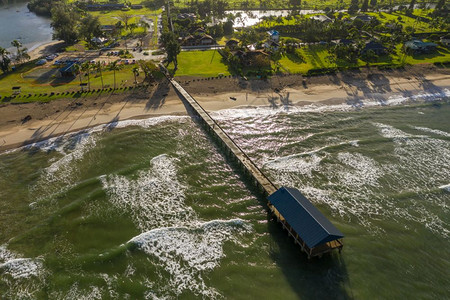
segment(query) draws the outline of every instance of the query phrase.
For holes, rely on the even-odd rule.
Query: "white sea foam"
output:
[[[210,298],[216,298],[220,295],[215,289],[207,286],[204,276],[205,272],[211,271],[219,265],[221,260],[225,255],[223,251],[223,244],[228,241],[239,243],[238,236],[251,230],[250,226],[240,219],[228,220],[230,221],[216,220],[203,223],[198,222],[187,227],[172,227],[155,229],[141,234],[128,241],[134,244],[140,249],[156,260],[156,264],[161,267],[170,274],[170,282],[168,282],[175,295],[179,295],[186,290],[188,290],[199,296]]]
[[[395,106],[404,104],[410,102],[429,101],[440,101],[443,99],[450,97],[450,89],[443,89],[444,90],[435,93],[423,92],[413,95],[408,96],[398,95],[394,95],[383,101],[370,99],[361,98],[354,104],[349,104],[345,103],[333,105],[314,104],[298,106],[297,105],[281,106],[274,108],[266,106],[260,106],[219,110],[211,113],[212,117],[217,120],[236,119],[241,119],[282,114],[292,114],[321,112],[336,111],[351,111],[357,109],[381,106]]]
[[[41,289],[45,283],[45,271],[42,259],[40,258],[24,258],[20,255],[9,250],[6,245],[0,245],[0,283],[4,285],[8,288],[3,294],[6,298],[29,299],[35,298],[35,293]]]
[[[450,191],[450,184],[446,184],[448,185],[443,185],[438,188],[441,189],[448,191],[449,193]]]
[[[324,159],[315,153],[309,155],[299,154],[282,157],[277,159],[266,162],[263,167],[265,167],[279,171],[288,172],[294,172],[309,176],[311,177],[311,172],[319,170],[322,159]]]
[[[439,130],[424,127],[420,127],[414,126],[413,128],[417,129],[418,130],[422,131],[439,135],[447,137],[450,137],[450,133]]]
[[[363,185],[367,185],[378,186],[378,178],[382,175],[382,171],[374,160],[359,153],[350,153],[346,152],[344,153],[338,153],[337,159],[342,163],[348,167],[344,169],[339,171],[338,170],[340,180],[344,186],[346,185],[350,185],[357,188]]]
[[[101,180],[112,204],[118,208],[131,214],[134,221],[139,228],[144,231],[159,227],[174,226],[184,225],[197,216],[192,208],[185,205],[185,196],[184,192],[185,188],[177,179],[177,172],[175,164],[175,159],[165,155],[161,155],[151,159],[149,171],[140,171],[136,180],[129,179],[124,176],[117,175],[103,176]]]

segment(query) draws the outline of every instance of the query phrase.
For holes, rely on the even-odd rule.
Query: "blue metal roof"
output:
[[[309,248],[313,248],[319,245],[344,237],[344,235],[308,200],[302,195],[300,191],[294,188],[281,187],[281,188],[271,195],[268,198],[271,203],[281,214],[285,218],[287,222],[296,232]]]

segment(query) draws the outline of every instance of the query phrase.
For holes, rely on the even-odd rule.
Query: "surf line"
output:
[[[337,249],[340,253],[343,247],[342,238],[345,236],[297,189],[284,187],[278,188],[256,165],[247,155],[196,100],[176,81],[171,76],[167,69],[160,63],[160,69],[174,88],[181,99],[198,119],[203,128],[218,142],[221,147],[232,160],[237,163],[240,169],[268,202],[267,205],[272,214],[294,240],[308,256],[308,258],[316,256],[320,257],[324,254]]]

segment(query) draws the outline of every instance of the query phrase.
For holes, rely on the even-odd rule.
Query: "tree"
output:
[[[73,6],[62,2],[54,6],[51,12],[52,14],[52,19],[51,26],[53,29],[53,39],[62,40],[69,44],[72,44],[76,42],[78,38],[77,25],[78,21],[80,17],[78,13]]]
[[[80,85],[80,87],[82,83],[81,66],[77,63],[76,63],[72,65],[72,68],[74,75],[75,73],[75,77],[77,73],[79,75]]]
[[[89,61],[84,62],[81,66],[81,69],[82,71],[87,73],[88,83],[88,90],[90,90],[90,75],[91,65]]]
[[[125,12],[118,14],[118,16],[119,20],[123,22],[125,30],[128,30],[128,26],[130,26],[128,24],[129,20],[133,17]]]
[[[9,53],[10,54],[5,48],[0,47],[0,67],[5,74],[9,69],[9,66],[11,61],[9,57]]]
[[[348,13],[351,14],[353,14],[357,12],[359,8],[358,4],[358,0],[351,0],[351,3],[348,9]]]
[[[167,58],[168,63],[173,62],[176,70],[178,65],[177,61],[177,57],[181,50],[180,44],[175,40],[176,41],[170,41],[168,45],[166,46]]]
[[[139,68],[138,66],[134,66],[132,69],[133,74],[135,79],[135,85],[137,85],[137,76],[139,76]]]
[[[97,61],[95,65],[96,72],[99,73],[100,73],[101,80],[102,90],[104,87],[102,72],[102,67],[103,67],[101,62],[99,61]]]
[[[436,3],[436,8],[434,9],[439,10],[443,9],[446,3],[446,0],[439,0],[437,4]]]
[[[123,67],[117,63],[119,62],[117,61],[112,62],[109,66],[109,69],[113,71],[114,77],[114,89],[116,89],[116,71],[118,71]]]
[[[361,11],[366,12],[368,9],[369,4],[369,0],[364,0],[362,5],[361,7]]]
[[[370,0],[370,4],[373,9],[377,4],[377,0]]]
[[[135,23],[132,23],[128,25],[128,27],[130,31],[131,35],[133,35],[134,30],[139,26]]]
[[[409,7],[410,10],[413,10],[416,3],[416,0],[411,0]]]
[[[90,14],[87,14],[81,21],[79,32],[86,42],[91,43],[93,37],[97,37],[102,35],[102,32],[100,27],[101,25],[98,17],[95,17]]]

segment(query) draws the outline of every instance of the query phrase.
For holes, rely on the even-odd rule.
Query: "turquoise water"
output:
[[[319,108],[315,107],[271,109],[239,109],[216,112],[211,114],[275,183],[299,188],[345,235],[343,252],[319,259],[308,259],[266,211],[264,203],[242,179],[198,125],[188,116],[159,117],[135,121],[127,121],[52,140],[0,156],[0,298],[65,299],[199,299],[448,299],[450,282],[449,224],[450,182],[450,105],[445,102],[358,109],[347,107]]]

